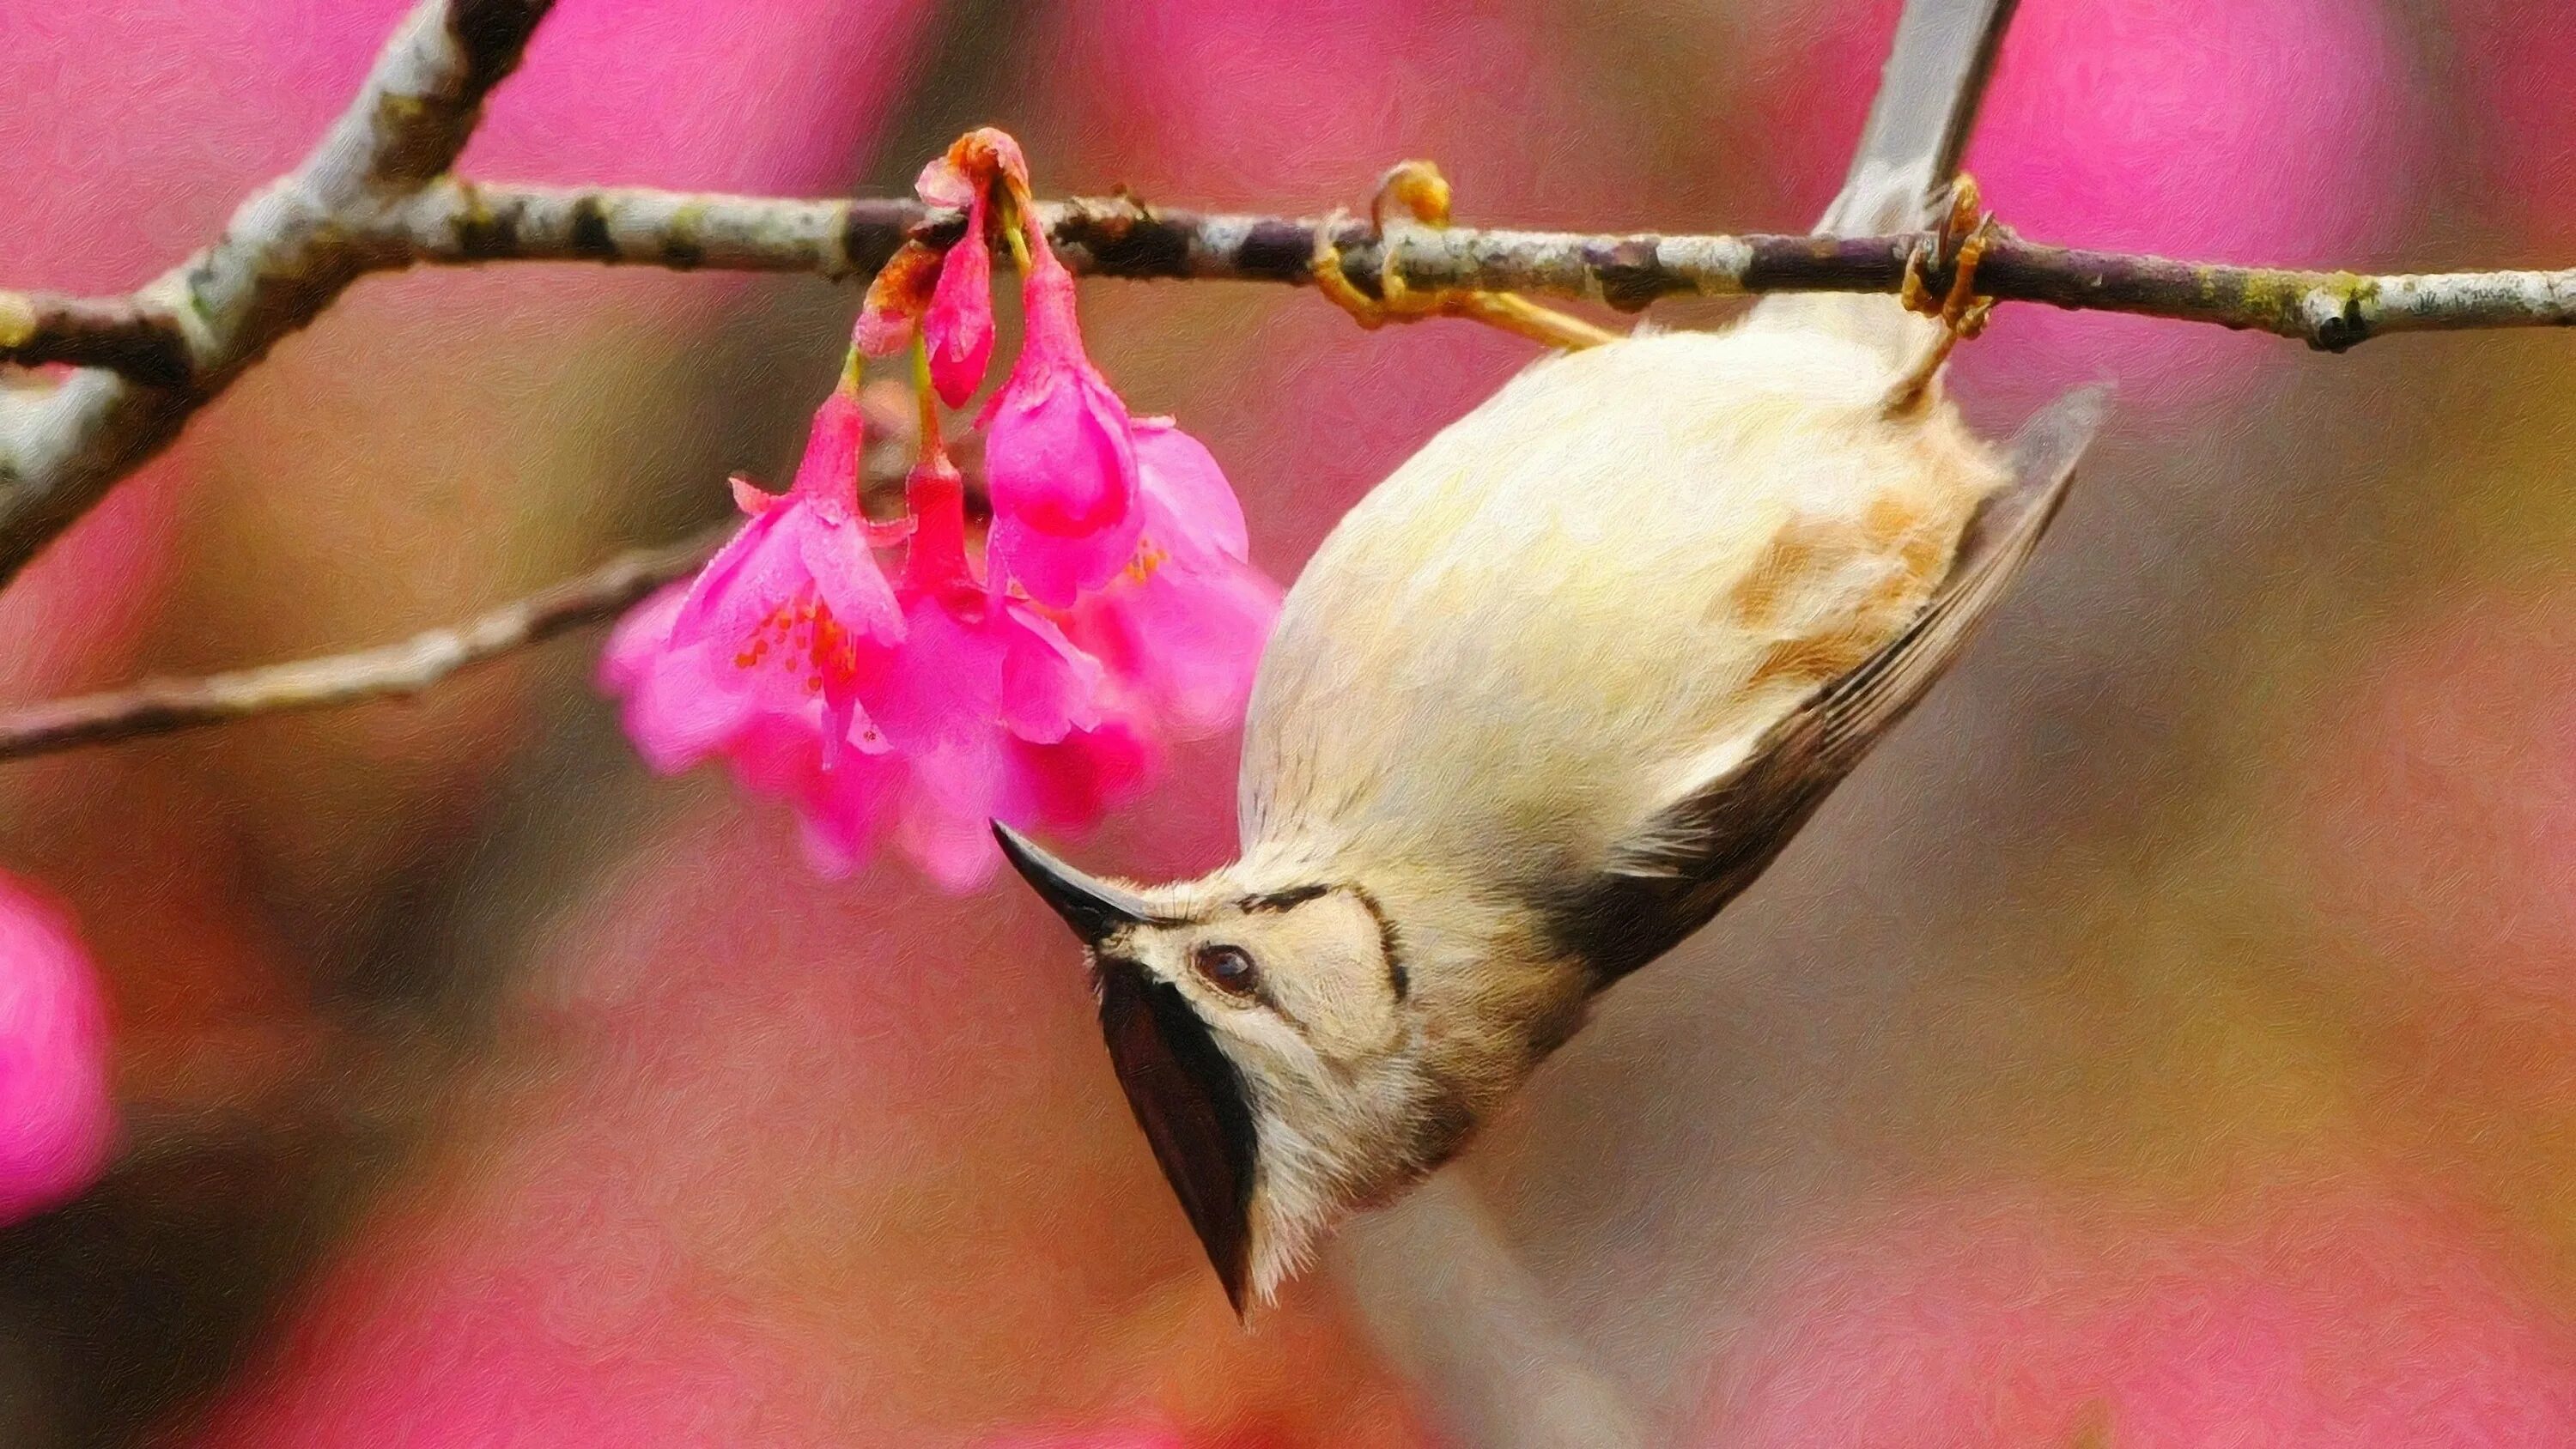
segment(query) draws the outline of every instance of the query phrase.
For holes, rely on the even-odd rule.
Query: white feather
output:
[[[1486,876],[1586,868],[1645,813],[1719,769],[1808,690],[1894,636],[1944,576],[1965,521],[2004,473],[1945,401],[1893,416],[1885,406],[1895,368],[1881,347],[1825,333],[1753,325],[1724,333],[1662,332],[1540,362],[1432,441],[1345,517],[1296,583],[1262,664],[1248,717],[1241,800],[1246,861],[1286,856],[1416,862]]]

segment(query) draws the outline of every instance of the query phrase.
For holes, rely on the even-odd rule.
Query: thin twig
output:
[[[153,679],[120,689],[0,710],[0,761],[268,714],[309,710],[379,697],[413,695],[459,672],[586,625],[612,620],[661,586],[694,572],[732,530],[728,528],[680,543],[622,553],[596,568],[451,627],[431,629],[394,644],[196,678]]]
[[[669,268],[799,272],[841,279],[871,274],[908,235],[953,236],[961,219],[905,200],[772,198],[621,188],[506,186],[450,178],[356,220],[340,237],[363,270],[512,261],[583,261]],[[2576,324],[2576,269],[2371,276],[2315,270],[2235,266],[2055,247],[2004,235],[1986,253],[1976,283],[1995,299],[2124,312],[2275,333],[2333,352],[2389,332]],[[1372,293],[1389,254],[1410,286],[1508,290],[1590,298],[1631,312],[1669,294],[1735,295],[1790,291],[1895,292],[1924,232],[1881,236],[1589,234],[1458,227],[1437,232],[1412,226],[1384,240],[1359,221],[1335,222],[1349,276]],[[1075,270],[1093,276],[1138,279],[1224,279],[1305,284],[1318,218],[1208,213],[1148,206],[1123,198],[1075,198],[1041,206],[1052,237]],[[177,322],[126,300],[51,299],[50,325],[11,343],[9,296],[0,293],[0,361],[85,361],[137,373],[170,367]],[[157,328],[169,332],[156,344],[138,337]]]
[[[384,214],[368,242],[395,265],[560,260],[861,275],[874,271],[908,234],[953,235],[961,220],[899,200],[792,200],[625,189],[518,187],[452,182],[424,191],[402,210]],[[2005,234],[1988,247],[1975,279],[1980,292],[1998,299],[2146,315],[2275,333],[2335,352],[2388,332],[2576,324],[2576,269],[2377,276],[2203,263],[2048,246]],[[1629,312],[1672,294],[1735,295],[1791,291],[1896,293],[1908,260],[1930,233],[1878,236],[1601,234],[1405,226],[1381,241],[1364,221],[1333,222],[1350,279],[1372,293],[1389,255],[1412,288],[1479,288],[1589,298]],[[1307,282],[1318,218],[1204,213],[1145,205],[1123,198],[1079,198],[1041,205],[1051,237],[1076,271],[1100,277]],[[1936,274],[1924,280],[1939,292],[1949,279]]]

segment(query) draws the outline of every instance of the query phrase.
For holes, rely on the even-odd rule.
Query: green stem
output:
[[[935,389],[932,379],[926,341],[916,326],[911,356],[912,378],[919,410],[920,430],[918,456],[923,463],[946,463]]]
[[[1031,271],[1032,259],[1026,228],[1035,225],[1034,211],[1022,206],[1022,199],[1006,191],[1001,199],[1004,213],[1002,230],[1016,268],[1023,277]]]

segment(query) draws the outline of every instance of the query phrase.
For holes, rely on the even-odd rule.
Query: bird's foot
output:
[[[1403,161],[1385,174],[1371,205],[1371,223],[1380,241],[1379,295],[1364,293],[1345,273],[1334,234],[1344,215],[1338,212],[1317,227],[1310,272],[1320,291],[1367,329],[1374,330],[1391,321],[1408,322],[1436,316],[1461,317],[1485,323],[1553,347],[1576,350],[1615,340],[1619,335],[1510,293],[1470,288],[1413,289],[1404,282],[1388,239],[1387,215],[1390,205],[1401,206],[1411,224],[1438,230],[1450,224],[1451,187],[1432,162]]]
[[[1935,378],[1959,341],[1979,336],[1988,322],[1994,299],[1979,295],[1974,287],[1978,265],[1998,232],[1991,211],[1982,210],[1979,190],[1973,178],[1962,172],[1952,184],[1950,209],[1941,226],[1909,253],[1898,297],[1903,307],[1941,322],[1942,330],[1903,374],[1890,395],[1890,411],[1907,411],[1928,395]],[[1950,284],[1937,300],[1931,293],[1926,274],[1947,271]]]

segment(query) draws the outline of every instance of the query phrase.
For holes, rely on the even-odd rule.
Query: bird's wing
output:
[[[2011,481],[1982,507],[1963,538],[1953,570],[1934,599],[1904,631],[1864,662],[1820,688],[1774,724],[1730,768],[1674,797],[1622,838],[1596,873],[1541,908],[1564,945],[1592,962],[1607,981],[1643,965],[1687,937],[1755,879],[1873,744],[1911,708],[1950,664],[2026,563],[2066,494],[2076,464],[2108,412],[2108,388],[2086,388],[2060,397],[2021,431],[2011,448]]]

